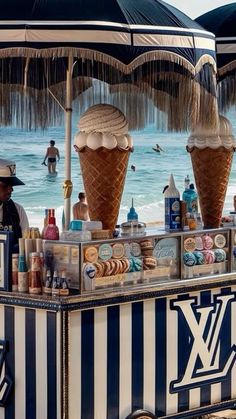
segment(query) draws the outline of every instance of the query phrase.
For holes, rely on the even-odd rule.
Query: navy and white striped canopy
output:
[[[141,56],[142,62],[152,60],[154,51],[164,51],[180,57],[194,67],[205,54],[214,59],[215,53],[214,36],[202,29],[199,25],[177,9],[160,0],[59,0],[6,0],[1,2],[0,15],[0,56],[18,56],[27,55],[32,57],[37,56],[70,56],[72,48],[74,56],[97,59],[107,62],[107,56],[111,62],[127,72],[139,65]]]
[[[132,100],[126,86],[133,86],[139,94],[148,96],[155,106],[168,115],[168,124],[171,129],[186,129],[202,115],[211,122],[217,119],[214,101],[216,68],[215,45],[214,35],[206,31],[183,13],[161,0],[2,0],[0,11],[0,85],[5,86],[0,91],[0,122],[11,123],[14,115],[19,119],[26,112],[20,103],[20,113],[18,95],[13,102],[10,94],[23,88],[30,93],[29,100],[35,97],[35,90],[41,93],[35,102],[32,118],[36,115],[43,115],[43,121],[39,120],[35,125],[46,125],[55,121],[46,119],[55,107],[48,96],[48,89],[57,86],[52,93],[58,98],[63,96],[68,57],[72,57],[74,62],[73,69],[74,82],[80,78],[81,85],[75,83],[74,97],[89,87],[93,78],[112,85],[113,92],[128,91],[128,101]],[[48,112],[41,112],[35,106],[46,106]],[[133,98],[133,108],[137,100]],[[124,106],[131,108],[130,102]],[[53,114],[58,116],[57,108]]]
[[[217,67],[218,65],[218,82],[219,80],[218,88],[220,111],[227,111],[231,106],[236,104],[236,3],[231,3],[213,10],[197,18],[196,21],[208,30],[214,33],[216,37]]]
[[[215,9],[197,18],[196,21],[205,28],[215,34],[216,38],[217,63],[218,65],[220,78],[222,76],[233,68],[233,62],[236,69],[236,2],[235,2]]]

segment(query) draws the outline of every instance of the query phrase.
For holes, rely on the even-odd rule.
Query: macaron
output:
[[[104,267],[104,276],[111,276],[112,274],[113,269],[113,265],[111,265],[110,261],[105,261],[104,263],[103,261]]]
[[[147,256],[151,256],[153,255],[153,251],[154,247],[153,248],[153,243],[152,241],[147,239],[148,240],[144,240],[140,242],[141,251],[142,255]]]
[[[203,265],[205,262],[204,254],[203,253],[199,251],[196,251],[193,253],[196,259],[197,263],[197,265]]]
[[[134,271],[142,271],[143,266],[142,259],[137,258],[133,258],[133,261]]]
[[[121,273],[122,265],[119,260],[114,259],[110,261],[110,263],[113,269],[112,270],[112,275],[116,275],[120,273]]]
[[[215,261],[215,262],[220,263],[220,262],[224,262],[227,258],[226,252],[222,249],[216,249],[215,251],[214,249]]]
[[[125,252],[124,245],[121,243],[117,243],[112,246],[113,256],[113,258],[119,259],[123,257]]]
[[[156,258],[152,257],[144,257],[143,260],[143,268],[144,270],[148,270],[155,269],[157,266],[157,262]]]
[[[208,235],[205,235],[202,237],[203,241],[203,245],[205,250],[211,250],[213,248],[214,244],[214,242],[212,238]]]
[[[132,256],[137,257],[141,255],[141,249],[140,244],[136,242],[132,242],[131,244],[130,242],[130,251]]]
[[[217,234],[214,239],[215,246],[220,249],[223,249],[226,245],[226,237],[222,234]]]
[[[205,259],[205,263],[207,264],[211,264],[215,262],[215,255],[214,251],[210,250],[204,250],[203,253]]]
[[[129,272],[134,272],[143,270],[142,269],[142,260],[138,258],[132,257],[134,258],[129,259],[129,264],[130,264],[129,268]]]
[[[130,264],[130,263],[128,258],[124,258],[119,261],[122,263],[122,272],[120,273],[125,273],[129,272]]]
[[[193,252],[196,248],[196,242],[194,237],[188,237],[188,238],[184,240],[184,248],[187,253],[189,252]]]
[[[198,237],[195,237],[196,246],[196,250],[199,251],[203,250],[204,248],[203,241],[201,236],[196,236]]]
[[[98,252],[96,247],[94,246],[88,246],[87,248],[86,246],[84,253],[85,261],[93,263],[97,262],[98,258]]]
[[[192,252],[186,252],[185,254],[184,252],[183,258],[184,264],[189,267],[191,267],[195,265],[196,265],[197,261],[196,257],[195,256]]]
[[[103,276],[104,272],[104,266],[102,262],[97,262],[93,264],[96,270],[96,278],[101,278]]]

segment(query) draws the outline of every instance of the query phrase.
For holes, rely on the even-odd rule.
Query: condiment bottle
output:
[[[134,221],[138,221],[138,215],[135,210],[134,206],[134,202],[132,197],[132,205],[129,212],[127,216],[127,221],[130,222]]]
[[[56,225],[56,221],[54,216],[50,216],[48,225],[47,226],[44,234],[44,238],[48,240],[59,240],[59,230],[57,226]]]
[[[12,254],[12,291],[18,291],[18,270],[19,258],[19,254]]]
[[[33,252],[35,253],[31,253],[31,270],[29,288],[29,293],[34,294],[41,294],[42,290],[41,277],[41,263],[40,254],[37,252]]]
[[[180,200],[180,194],[177,188],[176,188],[173,175],[171,174],[169,183],[169,187],[166,190],[164,194],[165,198],[165,227],[167,231],[176,231],[181,230],[181,221]]]
[[[52,293],[52,281],[51,274],[50,270],[47,270],[47,273],[45,283],[43,288],[43,292],[46,294],[51,295]]]
[[[44,225],[42,232],[42,238],[46,238],[44,236],[46,228],[48,224],[48,220],[49,210],[47,209],[45,209]]]
[[[19,252],[18,271],[18,292],[27,293],[29,290],[28,275],[28,271],[25,256],[25,254],[24,239],[19,239]]]
[[[68,283],[67,282],[66,275],[65,271],[63,271],[61,276],[61,280],[60,295],[65,296],[69,295]]]
[[[54,271],[53,277],[52,288],[52,295],[59,295],[60,289],[58,282],[59,282],[58,279],[58,275],[57,271]]]

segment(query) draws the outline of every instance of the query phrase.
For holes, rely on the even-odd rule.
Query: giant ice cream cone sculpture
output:
[[[205,228],[218,228],[220,225],[227,187],[232,164],[233,154],[235,150],[235,140],[232,134],[232,127],[229,121],[224,117],[220,115],[220,121],[219,130],[217,133],[198,131],[192,134],[188,140],[188,151],[190,152],[196,184],[198,192],[203,222]]]
[[[123,191],[130,152],[132,148],[132,141],[128,133],[128,124],[126,119],[122,112],[116,108],[110,105],[95,105],[87,110],[81,118],[79,124],[80,131],[75,138],[75,147],[79,154],[83,180],[89,208],[89,212],[91,220],[98,220],[102,221],[104,229],[114,230],[117,222],[122,195]]]

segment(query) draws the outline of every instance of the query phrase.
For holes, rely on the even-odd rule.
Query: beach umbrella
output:
[[[221,111],[227,111],[231,106],[236,104],[236,2],[234,2],[217,8],[197,18],[196,21],[206,29],[214,33],[216,37],[216,46],[217,56],[218,76],[219,103]]]
[[[177,9],[160,0],[86,0],[20,0],[2,0],[0,14],[0,122],[5,125],[15,122],[29,127],[46,126],[61,120],[61,108],[66,114],[65,198],[65,216],[67,228],[70,214],[71,170],[70,166],[71,154],[71,116],[73,99],[90,87],[94,78],[108,83],[114,91],[129,100],[131,91],[148,96],[153,104],[167,115],[169,130],[183,130],[195,127],[200,121],[204,125],[216,126],[218,115],[215,95],[216,79],[215,46],[214,37]],[[133,115],[139,115],[142,111],[133,93],[133,106],[137,110]],[[145,112],[146,124],[150,121],[149,114]],[[101,94],[100,101],[104,100]]]

